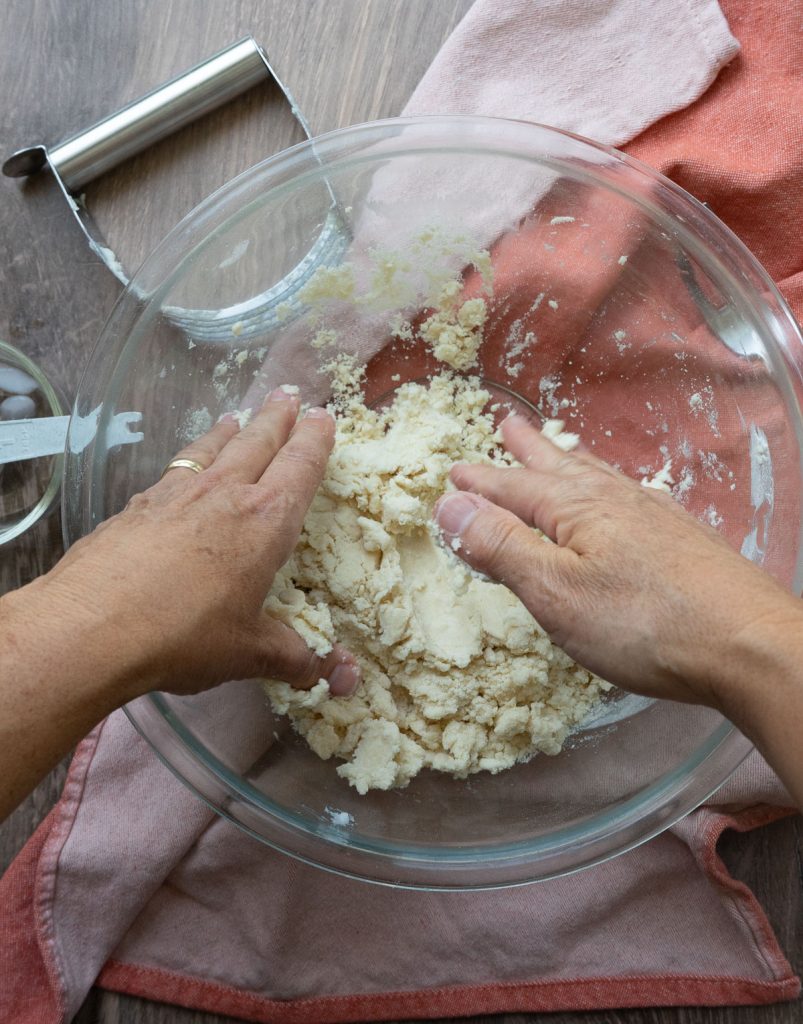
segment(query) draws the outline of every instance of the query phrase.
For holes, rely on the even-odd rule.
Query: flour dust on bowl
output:
[[[475,117],[383,121],[333,133],[269,159],[227,185],[185,218],[146,262],[105,326],[76,401],[79,415],[101,406],[101,426],[122,410],[142,412],[143,442],[114,449],[96,444],[66,457],[64,503],[67,539],[74,542],[152,482],[175,451],[229,410],[247,413],[275,385],[296,384],[305,403],[339,402],[341,417],[352,399],[380,418],[416,386],[488,392],[459,433],[463,444],[483,415],[489,428],[510,408],[533,410],[545,420],[561,420],[586,446],[633,477],[658,482],[761,566],[800,590],[801,338],[797,327],[770,280],[736,238],[705,208],[654,172],[610,150],[542,126]],[[511,735],[526,756],[535,718],[488,707],[477,750],[434,742],[430,768],[407,773],[408,785],[359,793],[349,782],[346,728],[318,729],[309,740],[319,753],[339,752],[325,761],[271,704],[260,681],[233,681],[197,697],[152,694],[129,705],[128,715],[167,765],[212,807],[264,842],[313,864],[355,877],[400,886],[463,889],[517,884],[573,871],[621,853],[666,828],[719,787],[750,750],[747,741],[714,711],[596,690],[576,721],[548,694],[540,705],[538,722],[553,714],[553,749],[494,773],[483,752]],[[311,611],[316,592],[296,575],[276,613],[300,615],[310,638],[329,627]],[[204,308],[231,321],[230,340],[183,325],[174,310]],[[439,742],[449,727],[449,712],[431,700],[415,729]],[[499,662],[499,650],[481,633],[480,646],[454,661],[455,676],[483,659]],[[410,466],[402,497],[419,516],[433,497],[423,486],[410,497]],[[409,438],[438,416],[435,400],[421,403]],[[398,479],[381,479],[377,508],[401,487]],[[343,390],[342,380],[363,373],[358,392]],[[379,572],[384,555],[377,540],[372,563]],[[447,771],[463,765],[467,778],[453,778]],[[448,658],[437,670],[448,680]]]

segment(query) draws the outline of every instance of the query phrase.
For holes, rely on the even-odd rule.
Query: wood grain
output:
[[[353,123],[397,114],[441,45],[468,8],[471,0],[133,0],[123,4],[97,3],[92,0],[5,0],[0,38],[0,81],[5,102],[0,109],[0,137],[3,153],[37,142],[55,143],[249,32],[267,48],[276,70],[293,92],[316,133]],[[44,177],[22,186],[3,180],[0,213],[0,335],[38,360],[71,400],[95,339],[118,294],[118,285],[86,247],[63,202]],[[126,267],[133,270],[165,231],[214,188],[254,162],[300,139],[299,131],[272,89],[258,89],[172,138],[87,189],[87,203]],[[793,819],[745,836],[727,835],[722,844],[727,863],[756,891],[796,968],[803,971],[803,915],[800,819]],[[786,1024],[801,1019],[799,1004],[763,1008],[662,1010],[553,1015],[548,1018],[558,1024]],[[94,991],[77,1017],[78,1024],[224,1024],[227,1019]],[[0,549],[0,587],[8,591],[48,569],[62,551],[57,514],[12,545]],[[61,765],[0,829],[0,862],[5,868],[58,796],[66,769]],[[523,1024],[537,1019],[528,1014],[481,1019]]]

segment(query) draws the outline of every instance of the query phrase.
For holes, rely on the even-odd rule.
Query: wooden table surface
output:
[[[278,73],[293,90],[315,133],[398,113],[439,48],[470,5],[470,0],[131,0],[117,4],[90,0],[4,0],[0,53],[0,138],[3,153],[38,142],[53,144],[249,32],[267,48]],[[62,199],[44,179],[25,185],[0,181],[0,336],[38,360],[71,400],[86,359],[119,290],[115,280],[88,250]],[[215,187],[259,159],[299,140],[298,129],[273,91],[257,89],[88,188],[88,205],[124,264],[132,270],[166,230]],[[797,971],[803,970],[803,881],[800,819],[790,819],[745,836],[727,835],[721,849],[731,869],[755,890]],[[697,1008],[553,1015],[554,1024],[785,1024],[803,1019],[800,1003],[762,1008],[712,1009]],[[79,1014],[79,1023],[223,1024],[223,1018],[94,991]],[[58,514],[0,552],[0,586],[4,592],[47,570],[61,554]],[[0,829],[0,865],[6,867],[58,796],[66,769],[61,765]],[[517,1015],[482,1019],[524,1024],[535,1016]]]

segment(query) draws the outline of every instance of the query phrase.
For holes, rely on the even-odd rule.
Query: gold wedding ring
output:
[[[168,463],[164,468],[161,475],[164,476],[168,471],[179,468],[183,468],[188,469],[197,474],[204,472],[205,468],[202,464],[192,459],[184,458],[175,458]]]

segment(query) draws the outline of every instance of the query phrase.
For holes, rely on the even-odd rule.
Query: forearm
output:
[[[742,634],[737,635],[733,642],[741,667],[719,686],[720,709],[756,746],[778,774],[798,806],[803,808],[803,608],[796,607],[770,621],[756,624]]]
[[[47,577],[0,599],[0,820],[4,819],[34,787],[104,716],[137,694],[136,674],[126,657],[116,657],[110,623],[99,621],[96,615],[85,615],[51,593],[52,583]]]

